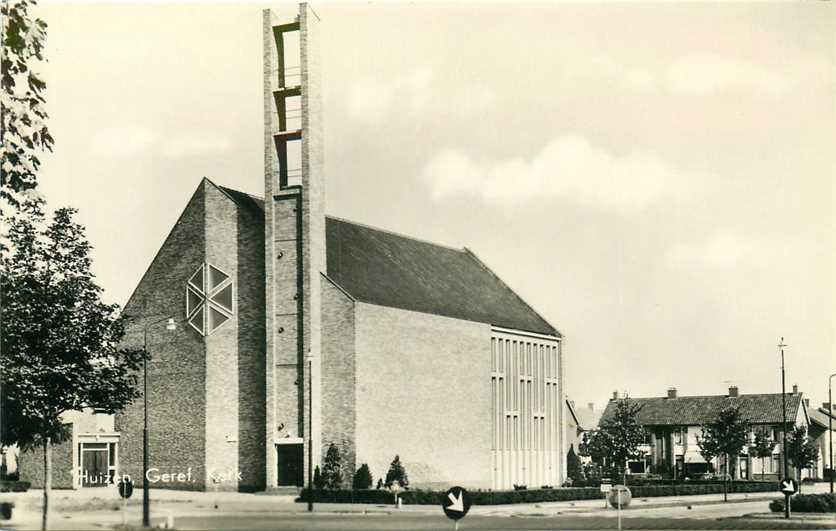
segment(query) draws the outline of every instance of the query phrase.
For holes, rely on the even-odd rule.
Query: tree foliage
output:
[[[16,444],[26,451],[40,446],[44,452],[43,529],[48,528],[51,481],[51,445],[68,437],[61,417],[66,412],[90,409],[112,414],[121,410],[138,396],[136,374],[144,359],[143,350],[119,348],[125,329],[123,317],[118,314],[118,306],[101,302],[101,289],[95,282],[91,269],[90,246],[85,237],[83,227],[73,220],[75,210],[66,208],[57,210],[49,224],[44,216],[42,199],[32,199],[23,203],[10,222],[7,235],[9,244],[0,266],[0,281],[2,332],[0,336],[0,387],[2,391],[0,445]]]
[[[341,456],[338,448],[335,444],[331,443],[328,448],[325,459],[322,471],[322,477],[325,488],[332,489],[338,489],[342,487],[343,480]]]
[[[799,481],[802,469],[809,468],[816,464],[819,452],[818,448],[808,436],[806,426],[800,425],[794,428],[792,433],[787,437],[787,452],[788,458],[792,463],[795,468]]]
[[[65,412],[92,408],[109,414],[121,410],[138,396],[136,373],[143,362],[142,350],[119,348],[125,331],[124,318],[118,315],[119,306],[102,303],[101,291],[91,271],[90,245],[86,240],[83,227],[74,221],[75,210],[67,208],[58,209],[48,224],[43,211],[43,201],[35,200],[24,204],[20,213],[11,219],[8,236],[11,245],[8,257],[2,264],[2,367],[0,371],[6,402],[5,413],[15,415],[2,434],[4,444],[16,443],[24,449],[40,445],[46,436],[59,441],[65,435],[60,416]]]
[[[709,462],[715,457],[720,456],[724,457],[725,471],[723,484],[724,486],[724,500],[727,500],[727,490],[726,480],[730,474],[730,463],[736,459],[748,442],[748,436],[750,429],[748,422],[742,416],[738,407],[728,406],[720,411],[715,420],[706,424],[701,427],[702,436],[697,435],[697,444],[704,459]]]
[[[47,117],[44,95],[46,84],[34,68],[44,60],[44,48],[47,25],[42,19],[31,19],[29,11],[35,4],[35,0],[4,0],[2,4],[2,75],[0,79],[0,113],[2,117],[0,124],[0,207],[0,215],[4,214],[2,207],[4,203],[16,207],[22,203],[22,193],[34,189],[37,184],[37,173],[40,165],[39,152],[52,149],[53,141],[46,124]]]
[[[373,482],[373,478],[368,465],[369,464],[363,463],[357,471],[355,472],[352,483],[354,489],[366,489],[370,488]]]
[[[613,415],[603,420],[598,431],[594,433],[588,444],[587,451],[602,455],[613,468],[613,472],[617,478],[621,479],[627,466],[628,461],[644,457],[639,447],[644,442],[645,428],[637,422],[637,417],[643,407],[627,398],[616,401]]]
[[[396,480],[401,487],[407,487],[409,483],[408,477],[404,467],[400,460],[399,455],[396,455],[391,463],[386,475],[385,482],[385,487],[391,487]]]
[[[574,445],[570,445],[570,449],[567,453],[567,473],[568,477],[575,481],[578,480],[583,479],[583,473],[582,464],[580,459],[574,450]]]
[[[749,446],[749,455],[761,459],[762,479],[765,477],[764,459],[771,457],[776,445],[776,441],[772,440],[769,432],[764,429],[760,429],[755,432],[754,440]]]

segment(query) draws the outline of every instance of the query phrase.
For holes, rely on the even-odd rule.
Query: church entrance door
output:
[[[303,457],[304,453],[302,444],[279,444],[277,447],[277,461],[278,469],[277,474],[278,486],[303,486]]]

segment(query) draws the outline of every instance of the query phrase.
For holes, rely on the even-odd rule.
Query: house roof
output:
[[[833,423],[834,429],[836,429],[836,416],[831,416],[825,408],[811,408],[807,410],[811,421],[818,424],[822,427],[826,429],[828,428],[829,421]],[[830,421],[831,417],[834,420]]]
[[[358,301],[378,305],[490,324],[496,326],[561,337],[560,333],[522,299],[468,249],[456,249],[333,217],[326,217],[327,276]],[[244,208],[264,210],[263,199],[227,188],[218,187]]]
[[[567,399],[566,403],[570,412],[579,428],[585,431],[593,430],[597,427],[601,417],[602,411],[585,407],[580,407],[571,400]]]
[[[703,425],[713,421],[721,410],[728,406],[739,407],[743,417],[751,424],[781,424],[783,420],[781,405],[783,396],[779,393],[772,394],[748,394],[731,397],[726,395],[706,396],[686,396],[674,398],[659,397],[647,398],[629,398],[629,401],[640,405],[641,409],[637,415],[637,423],[644,425],[676,425],[680,426]],[[794,422],[802,401],[802,394],[786,394],[786,416],[788,422]],[[610,400],[601,419],[602,424],[613,416],[617,400]]]

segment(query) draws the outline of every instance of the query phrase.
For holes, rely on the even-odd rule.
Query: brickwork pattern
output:
[[[184,483],[154,483],[157,488],[204,489],[205,468],[206,354],[203,338],[185,322],[181,322],[175,332],[167,331],[164,322],[152,326],[148,331],[148,344],[151,357],[148,367],[149,391],[149,467],[158,469],[162,473],[185,473],[191,468],[193,481]],[[123,313],[136,318],[127,329],[125,344],[140,348],[143,343],[143,325],[171,315],[180,321],[185,318],[185,283],[205,260],[205,197],[208,184],[205,180],[197,189],[127,304]],[[137,400],[116,417],[116,428],[120,433],[120,474],[128,473],[139,487],[143,481],[142,463],[143,427],[143,400],[141,395]]]
[[[72,464],[73,460],[73,446],[72,437],[65,442],[53,445],[52,450],[52,489],[69,489],[73,488]],[[20,480],[31,482],[31,488],[44,488],[44,457],[42,448],[37,448],[32,450],[20,453],[18,457],[18,466],[20,474]]]
[[[394,455],[399,454],[413,483],[438,485],[454,483],[473,488],[489,488],[491,481],[491,395],[490,384],[491,362],[491,329],[489,325],[450,318],[371,305],[357,302],[356,307],[356,356],[357,392],[356,463],[368,463],[375,478],[384,477]]]
[[[326,278],[322,281],[323,308],[322,319],[323,333],[321,368],[321,400],[325,406],[322,410],[322,441],[320,453],[323,462],[329,445],[333,443],[339,447],[342,458],[344,486],[350,486],[355,471],[359,465],[356,461],[355,451],[356,421],[355,321],[354,301]]]

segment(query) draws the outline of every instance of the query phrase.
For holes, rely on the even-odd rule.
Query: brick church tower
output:
[[[264,156],[266,340],[266,427],[267,485],[298,485],[306,474],[309,459],[318,459],[319,452],[310,450],[321,447],[318,427],[319,403],[311,397],[317,396],[318,371],[321,349],[321,273],[326,272],[323,141],[319,55],[317,44],[318,16],[307,4],[301,4],[295,19],[280,21],[269,8],[263,11],[264,80]]]

